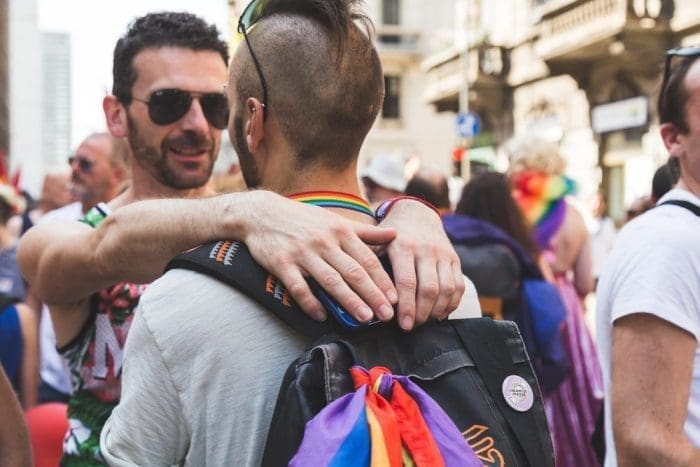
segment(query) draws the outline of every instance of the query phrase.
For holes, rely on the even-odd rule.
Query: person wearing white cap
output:
[[[363,170],[361,174],[362,181],[364,186],[365,196],[374,207],[391,198],[402,195],[405,190],[407,182],[405,170],[406,160],[398,154],[383,154],[373,157]]]

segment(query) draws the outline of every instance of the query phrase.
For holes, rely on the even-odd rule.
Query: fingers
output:
[[[368,253],[358,253],[363,259],[364,264],[359,263],[339,248],[334,249],[322,258],[313,258],[307,267],[309,273],[327,293],[333,297],[346,311],[359,321],[366,322],[375,315],[382,320],[390,320],[393,316],[393,308],[385,296],[366,269],[367,268],[373,270],[376,276],[381,277],[381,282],[388,284],[392,288],[391,280],[381,266],[378,259],[366,246],[362,245]]]
[[[439,287],[439,294],[428,316],[438,320],[441,320],[448,316],[450,310],[448,311],[449,306],[454,299],[455,293],[455,279],[450,261],[439,260],[437,264],[437,272]],[[420,316],[420,311],[418,313]]]
[[[416,324],[421,325],[429,318],[434,307],[438,305],[441,297],[441,285],[438,274],[437,262],[435,258],[431,257],[422,257],[418,258],[416,267],[418,278],[418,282],[416,306]]]
[[[293,263],[288,263],[286,267],[277,268],[276,276],[282,283],[291,297],[310,317],[319,321],[324,321],[326,318],[325,308],[313,294],[306,280],[299,269]]]
[[[441,319],[445,318],[458,307],[466,290],[466,286],[459,259],[458,257],[457,259],[451,262],[452,273],[455,280],[455,290],[447,308],[445,315]]]
[[[412,249],[391,248],[391,246],[388,251],[394,274],[394,280],[397,288],[398,296],[398,306],[397,317],[400,327],[405,330],[411,330],[414,326],[416,314],[416,291],[417,285],[416,268],[414,254]]]
[[[342,274],[350,286],[359,293],[362,298],[376,311],[379,307],[397,303],[398,295],[392,279],[384,269],[375,252],[365,244],[359,231],[366,226],[358,225],[355,230],[356,235],[349,235],[342,239],[341,246],[344,252],[362,268],[370,277],[371,283],[367,283],[363,274],[353,278],[351,274]],[[344,271],[352,265],[342,263],[345,255],[337,255],[338,262],[333,261],[328,257],[329,263],[339,271]],[[374,295],[374,289],[373,285],[383,292],[385,300],[380,301]],[[393,315],[393,308],[389,307],[382,314],[389,320]],[[383,231],[389,231],[390,235],[382,234],[387,238],[396,236],[392,229],[379,229]]]
[[[396,238],[396,230],[392,228],[379,227],[368,225],[369,224],[354,223],[354,230],[358,237],[366,244],[379,246],[380,245],[385,245],[392,241]]]

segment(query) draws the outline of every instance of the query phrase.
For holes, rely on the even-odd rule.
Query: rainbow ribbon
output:
[[[430,396],[406,377],[393,375],[384,367],[375,367],[369,370],[356,366],[349,370],[356,390],[332,402],[307,423],[301,446],[289,466],[335,466],[390,467],[413,466],[442,467],[482,467],[481,463],[450,418]]]

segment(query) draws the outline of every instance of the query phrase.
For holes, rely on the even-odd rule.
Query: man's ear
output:
[[[108,95],[103,100],[103,108],[106,120],[107,127],[112,136],[119,138],[128,136],[128,127],[126,117],[126,110],[114,95]]]
[[[245,127],[246,142],[251,153],[255,153],[258,149],[264,137],[264,108],[261,102],[257,99],[251,97],[246,100],[245,105],[248,118]]]
[[[665,146],[671,157],[680,157],[684,149],[681,140],[683,134],[673,123],[665,123],[660,126],[660,134]]]

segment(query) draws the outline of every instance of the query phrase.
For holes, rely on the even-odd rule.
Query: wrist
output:
[[[378,222],[382,222],[388,215],[393,208],[399,203],[407,203],[409,202],[420,203],[434,211],[439,217],[440,215],[439,210],[429,202],[420,198],[409,196],[398,196],[382,203],[375,211],[375,216]]]

